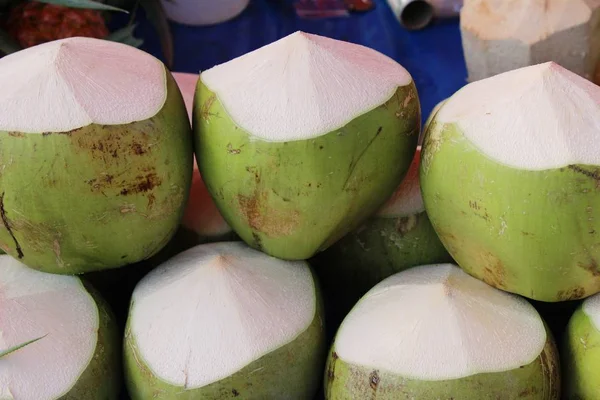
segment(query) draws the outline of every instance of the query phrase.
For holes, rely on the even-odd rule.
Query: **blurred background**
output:
[[[350,0],[133,0],[105,0],[100,3],[89,0],[46,0],[42,1],[0,0],[2,28],[0,35],[0,49],[4,54],[49,40],[72,36],[91,36],[124,42],[140,48],[163,60],[175,72],[196,73],[244,54],[299,30],[368,46],[385,54],[402,64],[412,74],[419,92],[424,120],[438,102],[446,98],[466,83],[467,74],[461,43],[458,14],[462,1]]]

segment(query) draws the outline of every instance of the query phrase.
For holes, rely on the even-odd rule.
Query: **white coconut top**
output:
[[[292,341],[309,327],[315,317],[316,309],[315,287],[311,272],[305,262],[282,261],[252,249],[241,243],[232,242],[201,245],[180,254],[154,270],[139,283],[134,292],[130,314],[131,333],[137,344],[138,354],[161,380],[191,389],[204,386],[229,376],[261,357]]]
[[[167,97],[165,68],[159,60],[131,46],[110,41],[79,37],[50,42],[14,53],[0,59],[0,131],[14,131],[27,133],[64,132],[79,128],[93,123],[106,125],[123,124],[144,120],[154,116],[162,109]]]
[[[600,331],[600,293],[595,295],[591,296],[584,300],[582,306],[583,311],[591,320],[593,325],[596,329]]]
[[[435,119],[440,123],[455,123],[469,141],[487,156],[501,163],[520,169],[539,170],[562,167],[572,164],[600,165],[600,87],[552,62],[511,71],[469,84],[460,90],[444,103]]]
[[[378,284],[364,296],[345,319],[337,334],[335,348],[340,359],[353,364],[386,371],[410,378],[422,380],[438,380],[455,379],[480,373],[505,371],[529,364],[537,358],[545,346],[546,333],[542,320],[536,310],[525,299],[493,288],[470,276],[454,265],[445,264],[417,267],[394,275]]]
[[[224,219],[219,211],[203,181],[196,162],[194,158],[194,166],[190,191],[187,204],[182,222],[182,225],[198,234],[199,235],[209,237],[219,236],[231,232],[231,228]]]
[[[416,151],[414,158],[406,175],[396,191],[392,196],[377,213],[377,216],[387,218],[399,217],[413,215],[425,211],[424,205],[420,188],[419,171],[421,149],[420,145]]]
[[[465,0],[461,13],[461,27],[473,32],[483,40],[491,40],[514,39],[530,44],[535,43],[547,38],[554,33],[568,29],[588,22],[591,17],[592,9],[600,6],[600,2],[596,0],[515,0],[511,1],[501,0]]]
[[[386,56],[372,49],[358,45],[302,32],[297,32],[226,63],[203,72],[200,78],[208,88],[215,93],[231,117],[239,126],[260,139],[277,142],[309,139],[323,135],[345,125],[354,119],[384,103],[392,97],[398,87],[408,85],[412,80],[410,74],[400,65]]]
[[[71,389],[85,370],[91,360],[96,348],[99,319],[97,306],[78,278],[44,273],[30,269],[8,255],[0,255],[0,352],[41,337],[43,338],[16,351],[0,359],[0,399],[43,400],[59,398]]]
[[[178,72],[171,73],[172,74],[180,90],[185,103],[187,112],[190,119],[191,120],[193,112],[193,105],[197,82],[199,78],[199,74],[194,74]]]

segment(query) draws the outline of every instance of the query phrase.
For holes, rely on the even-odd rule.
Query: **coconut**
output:
[[[0,398],[26,400],[73,399],[117,399],[121,386],[121,372],[120,341],[111,311],[99,296],[76,277],[49,274],[31,269],[9,255],[1,255],[0,260],[0,339]]]
[[[324,37],[298,32],[202,73],[196,93],[194,120],[196,154],[202,176],[223,217],[238,235],[250,246],[282,259],[307,259],[356,228],[390,197],[407,171],[415,151],[420,130],[420,106],[415,85],[409,73],[393,60],[369,48]]]
[[[0,185],[0,247],[30,267],[54,273],[71,274],[117,267],[147,258],[159,251],[173,235],[182,218],[191,180],[193,150],[189,123],[181,95],[171,75],[159,60],[129,45],[89,38],[72,38],[43,44],[0,58],[0,160],[4,160]]]
[[[557,353],[553,339],[535,308],[521,297],[495,289],[467,274],[453,264],[436,264],[416,267],[391,276],[377,285],[364,296],[343,321],[329,355],[325,378],[327,399],[481,399],[531,399],[558,400],[560,396],[560,377]]]
[[[452,261],[430,223],[423,205],[418,177],[420,154],[419,148],[407,175],[395,193],[382,208],[357,230],[346,236],[322,253],[316,271],[323,283],[325,295],[332,298],[325,304],[333,309],[334,320],[341,320],[364,294],[376,284],[391,275],[414,266]]]
[[[520,0],[516,1],[480,0],[465,0],[460,15],[461,34],[469,81],[474,81],[526,66],[553,61],[572,71],[589,79],[595,79],[594,74],[600,66],[600,2],[596,0]]]
[[[266,399],[307,399],[314,395],[320,383],[325,354],[324,329],[319,291],[308,264],[303,261],[282,261],[250,248],[242,242],[223,242],[199,245],[176,256],[154,270],[141,280],[133,293],[125,338],[125,364],[127,385],[132,399],[148,399],[160,392],[162,398],[227,398],[232,397]]]
[[[600,291],[600,246],[600,216],[598,183],[600,170],[600,87],[554,63],[545,63],[505,73],[467,85],[447,100],[436,115],[425,135],[420,177],[425,208],[433,226],[451,255],[465,271],[495,287],[541,301],[563,301],[583,298]]]
[[[600,365],[600,293],[584,300],[574,313],[567,326],[561,354],[563,363],[565,394],[564,398],[586,400],[594,400],[600,398],[600,382],[598,378],[598,369]]]

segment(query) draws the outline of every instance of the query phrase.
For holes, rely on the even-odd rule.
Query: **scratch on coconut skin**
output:
[[[211,113],[210,110],[212,106],[216,99],[216,95],[212,94],[203,104],[201,108],[200,113],[201,118],[208,122],[209,121],[209,117],[218,117],[218,114]]]
[[[374,142],[379,136],[382,131],[383,127],[380,126],[377,131],[375,135],[372,137],[367,145],[362,151],[357,158],[352,161],[349,167],[349,172],[347,177],[344,183],[343,188],[344,191],[348,191],[349,187],[349,183],[352,176],[356,167],[361,159]]]
[[[53,250],[56,256],[57,265],[62,268],[66,267],[65,266],[65,264],[61,257],[61,248],[58,239],[55,239],[53,243]]]
[[[248,373],[248,375],[251,375],[264,369],[266,367],[260,367]]]
[[[24,255],[20,245],[13,232],[8,219],[6,213],[4,206],[4,200],[5,192],[0,193],[0,215],[2,219],[3,224],[9,233],[13,240],[15,244],[17,253],[19,259],[23,259]]]

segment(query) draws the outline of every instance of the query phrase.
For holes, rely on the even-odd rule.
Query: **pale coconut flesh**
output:
[[[159,60],[133,47],[113,42],[87,38],[71,38],[47,43],[12,54],[0,60],[0,154],[3,172],[0,184],[0,247],[30,267],[56,273],[72,274],[117,267],[148,258],[162,248],[174,233],[182,217],[191,180],[193,151],[189,122],[181,95],[173,78]]]
[[[415,156],[407,174],[395,192],[380,209],[356,230],[338,241],[317,257],[318,267],[316,271],[323,283],[325,295],[330,298],[326,305],[335,316],[328,317],[328,327],[336,326],[332,321],[340,322],[360,298],[375,285],[389,276],[408,268],[420,265],[448,262],[453,261],[437,236],[426,214],[421,196],[418,176],[421,149],[417,148]]]
[[[339,329],[330,353],[325,375],[327,399],[432,399],[436,398],[481,399],[516,398],[531,399],[560,399],[560,381],[558,355],[554,343],[537,311],[523,298],[498,290],[470,276],[453,264],[436,264],[416,267],[391,276],[371,289],[350,312]]]
[[[420,106],[415,86],[409,73],[400,65],[386,56],[366,47],[301,32],[298,32],[223,64],[202,72],[196,93],[193,125],[196,137],[196,154],[202,176],[222,215],[235,232],[249,245],[281,259],[307,259],[348,233],[377,210],[394,191],[407,171],[415,151],[420,130]]]
[[[65,398],[82,399],[117,399],[121,384],[119,350],[115,325],[110,312],[99,298],[90,294],[79,278],[44,273],[31,269],[8,255],[1,255],[0,263],[0,353],[32,341],[23,347],[0,358],[0,399],[41,400]]]
[[[598,266],[600,231],[600,217],[598,183],[600,170],[600,88],[554,63],[546,63],[513,71],[467,85],[444,103],[425,134],[420,175],[424,204],[433,226],[451,255],[465,271],[495,287],[541,301],[563,301],[583,298],[600,291],[600,270]]]
[[[138,285],[133,293],[125,340],[125,360],[128,389],[133,399],[148,399],[159,390],[162,398],[215,398],[222,395],[245,398],[274,398],[305,399],[314,396],[320,383],[325,353],[324,332],[319,292],[308,264],[302,261],[283,261],[266,255],[240,242],[222,242],[199,245],[174,257],[148,274]]]
[[[598,374],[600,363],[600,295],[596,294],[584,300],[572,316],[567,326],[561,354],[564,373],[565,398],[588,400],[600,398],[600,382],[598,378]]]

